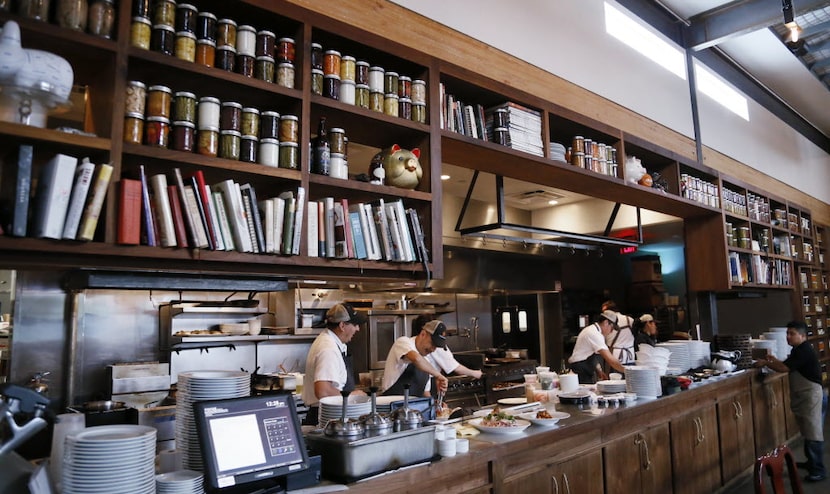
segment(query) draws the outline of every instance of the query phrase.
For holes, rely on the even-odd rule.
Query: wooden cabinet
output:
[[[755,446],[753,426],[753,412],[751,394],[749,389],[730,397],[720,399],[717,404],[722,476],[724,484],[741,474],[755,459]]]
[[[603,461],[606,481],[606,492],[666,493],[672,491],[672,473],[669,424],[662,424],[613,441],[604,447]]]
[[[787,437],[787,432],[785,414],[784,387],[784,376],[773,374],[760,374],[753,380],[751,388],[752,406],[754,421],[755,451],[756,457],[765,454],[784,442]]]
[[[591,494],[604,494],[602,453],[602,449],[595,449],[568,459],[541,463],[506,480],[497,491],[504,494],[526,494],[531,492],[535,493],[570,494],[584,493]]]
[[[826,262],[827,254],[827,247],[830,243],[828,239],[828,228],[820,225],[815,225],[815,232],[813,248],[812,262],[805,262],[799,266],[798,290],[794,306],[801,309],[808,332],[808,340],[814,348],[819,357],[821,363],[823,384],[827,387],[829,383],[827,369],[830,358],[830,335],[828,331],[830,323],[830,271]]]
[[[673,489],[675,494],[713,492],[721,485],[720,457],[717,415],[716,406],[711,403],[670,421],[673,482]]]

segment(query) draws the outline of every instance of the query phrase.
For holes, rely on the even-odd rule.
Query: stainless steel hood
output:
[[[507,293],[515,294],[526,293],[534,293],[558,290],[561,277],[561,266],[559,261],[548,258],[475,249],[453,248],[445,247],[444,252],[444,278],[440,280],[433,280],[430,286],[433,292],[490,294]]]

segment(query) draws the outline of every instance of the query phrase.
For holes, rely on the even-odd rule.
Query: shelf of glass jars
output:
[[[38,49],[54,53],[66,57],[79,57],[78,48],[83,47],[83,55],[92,62],[103,57],[111,57],[117,50],[117,43],[112,39],[58,26],[57,24],[24,17],[11,12],[0,11],[0,25],[8,21],[14,21],[19,25],[21,33],[21,41],[24,48]]]
[[[681,192],[680,181],[680,164],[689,165],[689,159],[675,152],[649,142],[644,139],[623,132],[623,141],[622,146],[625,152],[625,160],[620,160],[623,164],[629,156],[636,157],[642,166],[640,171],[646,174],[638,180],[645,183],[651,182],[653,187],[666,192],[674,196],[680,197]],[[626,177],[631,181],[637,177]],[[633,170],[638,168],[632,165]],[[624,167],[626,174],[629,171]]]

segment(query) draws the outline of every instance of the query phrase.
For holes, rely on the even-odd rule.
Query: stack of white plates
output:
[[[565,161],[565,155],[566,149],[564,145],[560,143],[551,142],[549,146],[549,151],[550,159],[560,161]]]
[[[342,404],[343,406],[342,396],[328,396],[320,400],[319,416],[318,427],[324,427],[330,420],[342,418]],[[355,396],[347,397],[346,410],[346,418],[356,418],[371,412],[371,401],[369,396]]]
[[[199,401],[236,398],[250,396],[250,374],[242,371],[205,370],[179,373],[177,384],[176,409],[176,449],[182,453],[182,467],[190,470],[203,471],[203,464],[200,449],[200,445],[193,415],[193,403]]]
[[[662,347],[655,347],[648,345],[640,345],[639,350],[636,354],[635,364],[638,365],[658,369],[661,375],[665,374],[668,366],[671,353],[669,349]]]
[[[204,494],[203,481],[203,475],[199,472],[188,470],[178,470],[170,472],[156,475],[156,490],[157,494]]]
[[[701,340],[689,340],[690,362],[691,364],[689,368],[708,367],[710,363],[711,346],[709,342]]]
[[[687,342],[663,342],[657,344],[657,346],[669,349],[671,353],[669,360],[668,367],[680,369],[682,372],[686,372],[692,367],[690,357],[689,347]]]
[[[782,360],[786,359],[790,351],[790,347],[786,340],[786,333],[778,331],[768,331],[770,332],[765,332],[761,335],[761,339],[775,341],[777,345],[774,354],[777,359]]]
[[[596,383],[597,391],[601,393],[620,393],[626,391],[626,382],[623,378],[619,380],[601,380]]]
[[[662,395],[662,390],[659,373],[658,369],[644,366],[626,366],[626,392],[635,393],[641,397],[656,397]]]
[[[155,470],[156,428],[136,425],[106,425],[88,428],[66,437],[63,460],[62,481],[62,493],[67,494],[152,494],[156,493]]]

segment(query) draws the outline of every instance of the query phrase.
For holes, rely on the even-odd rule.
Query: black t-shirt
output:
[[[790,372],[798,372],[807,379],[821,385],[821,373],[820,364],[816,353],[812,346],[809,342],[806,341],[801,344],[793,348],[787,359],[783,362],[790,370]]]

